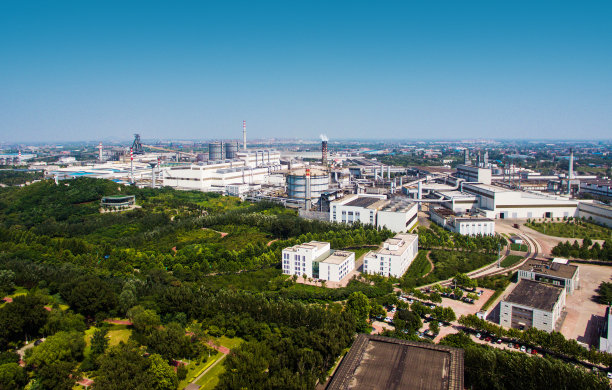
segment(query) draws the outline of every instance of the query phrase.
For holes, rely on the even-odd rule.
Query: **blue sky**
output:
[[[315,138],[322,132],[332,138],[453,138],[519,138],[612,139],[612,1],[561,2],[557,1],[285,1],[164,1],[46,1],[4,0],[0,2],[0,141],[49,141],[127,139],[137,130],[144,138],[183,139],[240,138],[243,118],[247,120],[249,137]]]

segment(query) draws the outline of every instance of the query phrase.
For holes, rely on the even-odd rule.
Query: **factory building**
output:
[[[490,168],[485,168],[476,166],[468,165],[458,165],[457,168],[456,177],[463,179],[467,182],[473,182],[487,184],[491,184],[492,176]]]
[[[605,320],[604,326],[601,330],[599,342],[599,350],[602,352],[612,353],[612,306],[608,306],[606,309]]]
[[[595,223],[607,226],[612,228],[612,207],[601,203],[580,201],[578,205],[578,217],[593,221]]]
[[[527,192],[517,191],[497,186],[478,183],[462,183],[462,190],[478,197],[479,205],[478,203],[479,211],[491,218],[508,219],[545,218],[569,217],[576,215],[578,202],[564,197]]]
[[[487,236],[491,236],[495,234],[495,222],[493,219],[476,216],[458,216],[451,210],[444,208],[436,208],[430,210],[430,216],[432,221],[450,231],[460,234],[473,236],[478,235]]]
[[[589,180],[587,181],[580,181],[579,192],[582,194],[588,194],[594,197],[599,198],[612,199],[612,180]]]
[[[466,213],[474,211],[478,208],[478,198],[476,195],[454,190],[449,191],[437,191],[433,194],[443,199],[442,206],[458,214]]]
[[[348,275],[355,267],[355,253],[347,251],[332,251],[328,242],[312,241],[310,242],[282,249],[282,266],[283,274],[290,275],[306,276],[308,278],[312,278],[329,281],[338,282]]]
[[[405,232],[413,228],[417,222],[418,204],[409,201],[407,198],[397,197],[389,200],[383,195],[378,195],[352,194],[331,202],[330,203],[330,221],[334,222],[351,224],[359,221],[363,224],[367,224],[375,226],[379,228],[387,228],[395,232]]]
[[[529,259],[526,263],[521,266],[518,271],[518,280],[524,279],[547,283],[565,288],[567,293],[571,295],[575,289],[579,288],[579,267],[568,264],[568,259],[555,259],[552,261],[545,260]]]
[[[238,159],[230,160],[211,161],[204,163],[167,167],[163,168],[163,185],[181,189],[191,189],[205,191],[219,190],[224,191],[226,186],[233,184],[263,184],[271,173],[281,170],[280,155],[277,151],[250,151],[236,153]]]
[[[527,329],[531,327],[549,332],[553,331],[565,305],[566,297],[566,289],[562,287],[530,280],[522,279],[515,287],[512,292],[501,301],[500,318],[500,325],[510,328],[523,329]]]
[[[286,176],[287,190],[288,197],[294,199],[309,199],[316,203],[322,194],[329,189],[330,183],[329,176],[327,172],[317,169],[307,168],[305,169],[297,169],[293,170]]]
[[[393,277],[400,278],[406,271],[418,253],[418,235],[400,233],[385,241],[382,248],[367,253],[364,258],[363,273],[376,274],[387,277]]]

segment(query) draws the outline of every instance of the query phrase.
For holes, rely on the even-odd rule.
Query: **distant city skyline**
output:
[[[146,139],[241,139],[242,120],[246,120],[248,139],[283,138],[315,139],[323,132],[333,141],[350,139],[413,140],[473,139],[612,140],[612,3],[601,1],[568,4],[544,1],[494,2],[487,1],[445,2],[236,2],[153,2],[0,1],[0,127],[0,142],[62,142],[112,139],[127,140],[137,131]]]

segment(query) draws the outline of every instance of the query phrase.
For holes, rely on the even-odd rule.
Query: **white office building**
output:
[[[418,253],[418,235],[400,233],[389,239],[384,242],[382,247],[375,251],[371,251],[365,255],[364,259],[363,272],[365,273],[381,275],[387,277],[393,276],[399,278],[404,274]]]
[[[456,177],[463,179],[468,182],[476,182],[486,184],[491,184],[492,176],[492,172],[490,168],[486,168],[475,166],[462,164],[457,166]]]
[[[612,307],[608,306],[606,309],[605,322],[600,334],[599,346],[599,350],[602,352],[612,353]]]
[[[329,242],[312,241],[310,242],[282,249],[282,266],[283,274],[290,275],[305,276],[311,278],[336,282],[340,281],[355,269],[355,253],[347,251],[331,250]]]
[[[338,251],[340,250],[332,252],[329,257],[326,258],[318,263],[318,279],[335,282],[339,282],[355,269],[355,256],[354,252],[346,251]]]
[[[352,194],[331,202],[330,203],[330,221],[334,222],[351,224],[358,221],[363,224],[367,224],[375,226],[379,228],[386,228],[394,232],[405,232],[413,228],[417,222],[418,205],[403,197],[398,197],[388,200],[385,195],[363,194]]]

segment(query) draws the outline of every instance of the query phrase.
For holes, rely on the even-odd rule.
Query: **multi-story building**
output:
[[[388,200],[385,195],[361,195],[352,194],[331,202],[330,203],[330,221],[334,222],[351,224],[357,222],[371,225],[381,228],[387,228],[395,232],[405,232],[413,228],[417,222],[418,205],[402,197],[395,198]]]
[[[473,236],[478,235],[486,235],[491,236],[495,234],[495,222],[493,219],[476,216],[464,216],[460,217],[455,215],[454,211],[444,208],[436,208],[430,210],[430,216],[432,221],[450,231],[464,235],[469,235]]]
[[[347,251],[331,250],[330,243],[317,241],[313,241],[306,243],[282,249],[282,269],[284,274],[302,276],[309,278],[338,282],[348,275],[355,267],[355,253]]]
[[[399,278],[404,274],[418,253],[418,235],[400,233],[389,239],[384,242],[382,248],[367,253],[364,258],[363,272],[365,273],[381,275],[387,277],[393,276]]]
[[[463,179],[468,182],[476,182],[486,184],[491,184],[492,177],[492,173],[490,168],[485,168],[476,166],[468,165],[458,165],[457,168],[456,177]]]
[[[575,289],[579,288],[579,267],[567,264],[567,259],[556,259],[552,261],[545,260],[529,259],[518,269],[518,280],[525,279],[548,283],[565,288],[568,294],[572,294]]]
[[[540,282],[525,279],[521,279],[512,292],[501,301],[500,318],[500,325],[520,329],[527,329],[531,327],[549,332],[553,331],[565,305],[566,297],[566,289],[562,287]]]

